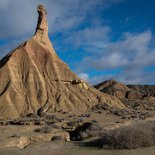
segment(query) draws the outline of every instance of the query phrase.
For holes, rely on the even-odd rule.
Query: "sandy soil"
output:
[[[47,142],[48,141],[40,142],[36,142],[29,144],[26,148],[22,149],[21,149],[17,147],[5,147],[5,146],[12,138],[13,137],[17,135],[35,135],[35,134],[34,130],[43,126],[43,125],[12,125],[8,125],[4,126],[0,126],[0,155],[53,155],[104,155],[147,155],[155,155],[155,147],[144,148],[132,150],[112,150],[100,149],[96,147],[92,146],[84,145],[86,143],[78,142],[53,141]],[[84,114],[90,114],[89,118],[88,116],[83,118],[85,122],[89,122],[90,121],[95,120],[99,123],[102,128],[107,129],[111,129],[130,124],[131,123],[136,122],[132,120],[124,120],[117,116],[109,114],[109,112],[107,111],[102,111],[102,113],[90,112],[88,110],[88,112]],[[80,117],[81,113],[64,113],[66,114],[59,113],[55,113],[55,115],[59,118],[64,120],[58,125],[65,124],[65,122],[71,121]],[[69,117],[70,115],[74,115],[74,117]]]
[[[79,146],[78,144],[74,144],[71,142],[50,142],[46,143],[40,143],[31,145],[24,149],[11,148],[2,150],[0,150],[0,155],[39,155],[147,155],[154,155],[155,153],[155,147],[144,148],[140,149],[132,150],[104,150],[96,148],[87,147],[83,146]]]

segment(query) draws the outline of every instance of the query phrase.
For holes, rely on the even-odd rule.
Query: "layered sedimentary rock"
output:
[[[135,89],[135,90],[131,88],[130,88],[124,84],[116,81],[114,80],[108,80],[94,86],[96,88],[100,91],[111,95],[115,96],[119,98],[137,99],[138,99],[142,98],[143,94]]]
[[[49,113],[56,111],[62,110],[66,111],[73,110],[85,110],[98,103],[103,102],[112,106],[123,108],[125,106],[117,98],[101,93],[97,90],[77,77],[77,75],[71,71],[67,65],[59,58],[53,48],[48,36],[48,26],[46,18],[47,11],[42,5],[38,5],[38,12],[39,16],[38,18],[38,22],[34,36],[30,39],[26,41],[14,50],[5,56],[0,62],[0,117],[9,118],[15,118],[26,115],[29,113],[48,112]]]
[[[151,110],[151,111],[155,110],[155,85],[126,85],[122,83],[118,82],[114,80],[108,80],[96,85],[94,87],[104,93],[106,93],[114,96],[119,98],[126,106],[132,109],[141,110]]]
[[[131,89],[132,89],[141,93],[145,96],[154,96],[155,98],[155,85],[126,85]]]

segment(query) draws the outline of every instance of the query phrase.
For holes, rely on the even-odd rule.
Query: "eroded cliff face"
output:
[[[108,80],[106,81],[105,81],[94,86],[97,89],[102,92],[115,96],[119,98],[136,99],[142,99],[148,97],[155,97],[155,85],[126,85],[117,81],[113,80]]]
[[[145,96],[151,96],[155,97],[155,85],[127,85],[128,87],[136,91],[139,91],[141,93]]]
[[[120,99],[123,103],[125,105],[131,109],[140,110],[154,111],[155,109],[155,86],[153,85],[126,85],[122,83],[118,82],[114,80],[108,80],[94,86],[95,88],[104,93],[106,93],[114,96]]]
[[[118,82],[114,80],[108,80],[94,86],[97,89],[102,92],[115,96],[121,99],[123,98],[132,99],[138,99],[142,98],[143,94],[140,92],[136,90],[132,89],[131,89],[126,85],[122,83]]]
[[[39,111],[51,113],[52,112],[62,110],[66,111],[73,110],[86,110],[98,103],[103,102],[112,106],[123,108],[126,107],[117,98],[109,96],[110,95],[103,94],[80,79],[76,74],[72,72],[69,68],[57,55],[53,48],[48,36],[48,26],[46,18],[47,10],[40,4],[37,9],[39,14],[37,28],[36,26],[36,31],[33,37],[22,44],[3,58],[0,62],[0,116],[6,118],[16,118],[25,115],[29,113],[36,113]]]

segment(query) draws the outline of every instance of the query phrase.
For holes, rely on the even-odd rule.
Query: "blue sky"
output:
[[[75,0],[21,0],[0,0],[0,18],[1,22],[0,27],[0,56],[1,58],[8,52],[30,37],[34,34],[37,18],[36,6],[39,4],[44,4],[48,11],[49,35],[55,49],[60,58],[68,64],[72,70],[78,74],[82,78],[92,84],[95,84],[110,79],[115,79],[121,82],[137,84],[155,84],[155,15],[155,0]]]

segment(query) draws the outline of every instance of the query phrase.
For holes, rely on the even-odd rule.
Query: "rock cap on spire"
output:
[[[41,11],[41,13],[45,12],[46,15],[47,13],[46,8],[44,6],[40,4],[40,5],[37,6],[37,10],[39,14]]]
[[[34,35],[35,37],[40,43],[47,44],[48,41],[49,43],[48,34],[48,23],[46,18],[47,12],[44,6],[42,5],[38,5],[37,9],[38,13],[38,20],[36,30]]]

